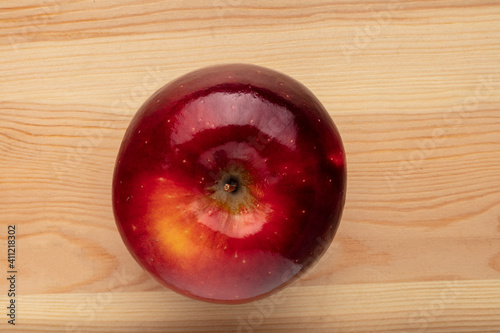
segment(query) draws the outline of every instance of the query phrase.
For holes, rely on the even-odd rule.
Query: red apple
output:
[[[345,157],[341,138],[333,122],[318,99],[304,86],[290,77],[275,71],[254,65],[231,64],[210,67],[192,72],[169,83],[149,98],[134,117],[124,137],[116,162],[113,184],[113,207],[118,228],[127,247],[139,264],[162,284],[182,294],[205,301],[228,303],[242,303],[263,297],[287,285],[313,264],[326,250],[333,238],[339,223],[344,204],[346,183]]]

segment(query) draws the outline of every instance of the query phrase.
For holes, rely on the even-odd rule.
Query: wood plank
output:
[[[304,286],[299,282],[294,286],[267,299],[255,303],[236,306],[218,305],[192,301],[168,291],[105,293],[48,294],[24,296],[19,299],[21,318],[18,325],[22,332],[108,332],[118,329],[122,332],[172,332],[302,332],[357,332],[361,333],[412,332],[498,332],[494,327],[500,327],[500,281],[482,280],[458,281],[458,280],[435,282],[366,284],[330,286]],[[0,300],[3,304],[6,299],[3,295]]]

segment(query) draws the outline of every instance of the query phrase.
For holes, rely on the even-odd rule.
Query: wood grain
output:
[[[500,300],[496,295],[500,287],[500,282],[480,280],[454,281],[441,282],[366,284],[335,286],[307,286],[293,287],[276,296],[255,303],[237,306],[209,305],[189,300],[179,295],[171,295],[164,291],[76,294],[33,295],[20,298],[19,302],[25,312],[19,324],[22,331],[79,332],[103,332],[107,331],[134,332],[182,332],[187,330],[202,332],[333,332],[385,333],[390,332],[496,332],[500,321],[498,314]]]
[[[247,320],[257,308],[255,304],[233,307],[216,306],[187,300],[158,286],[131,258],[116,231],[110,204],[110,186],[115,156],[128,122],[145,99],[163,84],[191,70],[216,63],[250,62],[283,71],[307,85],[329,110],[344,140],[348,161],[348,196],[342,223],[335,240],[323,259],[293,287],[279,294],[288,300],[279,304],[257,325],[248,326],[252,331],[419,332],[500,332],[500,4],[495,1],[373,1],[368,3],[313,1],[247,2],[239,0],[175,1],[21,1],[3,1],[0,8],[0,188],[1,240],[4,248],[9,223],[17,225],[18,265],[18,325],[13,329],[20,332],[79,332],[247,331],[239,320]],[[0,284],[0,304],[7,304],[7,282],[2,278]],[[0,250],[0,267],[7,267],[6,250]],[[0,331],[12,332],[4,317],[0,323]]]

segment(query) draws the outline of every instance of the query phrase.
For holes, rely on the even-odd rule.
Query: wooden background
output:
[[[7,0],[0,3],[0,199],[1,271],[7,271],[7,224],[17,226],[17,326],[7,325],[7,280],[0,275],[0,332],[469,332],[500,332],[500,4],[497,0],[457,1],[412,0],[356,1],[244,1],[240,0],[164,1]],[[187,299],[158,286],[133,260],[120,239],[112,217],[110,186],[116,153],[129,120],[145,99],[163,84],[184,73],[210,64],[247,61],[287,73],[307,85],[327,107],[344,139],[348,163],[348,197],[341,226],[330,250],[308,275],[273,299],[239,306],[212,305]]]

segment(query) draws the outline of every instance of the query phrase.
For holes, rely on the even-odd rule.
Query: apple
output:
[[[346,179],[345,156],[340,135],[328,113],[316,97],[301,83],[279,72],[258,66],[245,64],[228,64],[204,68],[187,74],[162,87],[143,104],[127,129],[116,160],[113,183],[113,207],[117,226],[125,244],[137,262],[159,282],[179,293],[200,300],[223,303],[242,303],[262,298],[284,287],[296,279],[321,257],[331,243],[340,221],[345,199]]]

